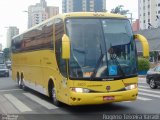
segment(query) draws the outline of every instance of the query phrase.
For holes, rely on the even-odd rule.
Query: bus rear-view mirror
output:
[[[142,45],[143,53],[143,57],[149,57],[149,45],[147,39],[143,36],[139,34],[135,34],[137,35],[134,35],[134,38],[140,41]]]
[[[70,59],[70,42],[69,38],[65,33],[62,38],[62,59]]]

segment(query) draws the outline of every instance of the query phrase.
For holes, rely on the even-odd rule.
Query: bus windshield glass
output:
[[[71,19],[67,19],[66,21],[66,25],[67,33],[70,39],[71,43],[71,56],[69,62],[69,70],[70,78],[77,79],[91,79],[95,80],[99,78],[101,79],[120,78],[125,78],[137,75],[137,61],[136,48],[129,20],[125,19],[93,19],[87,18],[83,19],[79,18],[73,18]]]

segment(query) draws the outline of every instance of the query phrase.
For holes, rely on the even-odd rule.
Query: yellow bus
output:
[[[131,28],[130,21],[125,17],[117,14],[105,13],[81,12],[77,13],[70,13],[58,15],[43,22],[23,33],[14,37],[12,40],[12,78],[17,81],[20,88],[28,87],[48,96],[53,100],[53,104],[58,105],[64,103],[72,106],[77,105],[102,104],[113,102],[128,101],[136,100],[138,92],[137,82],[138,84],[137,65],[137,57],[135,39],[139,39],[143,45],[144,57],[149,55],[148,41],[143,36],[139,35],[134,35]]]

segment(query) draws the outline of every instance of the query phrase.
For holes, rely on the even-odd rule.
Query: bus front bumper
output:
[[[136,100],[138,93],[138,88],[136,88],[136,89],[124,91],[116,92],[100,93],[81,93],[71,92],[71,95],[69,99],[69,105],[74,105],[72,106],[81,105],[87,105],[102,104],[114,102],[129,101],[131,101]]]

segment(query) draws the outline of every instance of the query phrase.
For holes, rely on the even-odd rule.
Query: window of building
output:
[[[160,3],[159,2],[158,7],[160,7]]]
[[[148,12],[148,15],[150,15],[150,12]]]
[[[90,11],[93,12],[95,10],[92,8],[90,8]]]
[[[159,9],[158,14],[160,14],[160,10]]]
[[[145,19],[143,22],[145,23]]]
[[[145,10],[145,6],[143,6],[143,10]]]
[[[150,23],[150,19],[148,19],[148,23]]]

